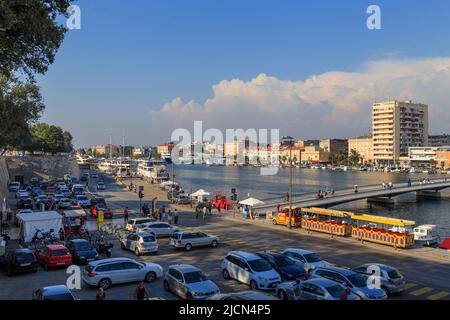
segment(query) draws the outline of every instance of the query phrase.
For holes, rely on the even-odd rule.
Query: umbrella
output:
[[[253,207],[255,206],[264,204],[264,202],[255,198],[251,197],[250,198],[240,201],[239,204],[246,205]]]
[[[206,190],[200,189],[198,190],[192,194],[190,195],[194,197],[209,196],[210,194],[211,193],[204,191]]]

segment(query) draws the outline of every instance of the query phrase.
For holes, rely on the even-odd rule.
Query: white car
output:
[[[58,207],[62,209],[66,209],[71,207],[72,205],[72,201],[70,199],[66,198],[61,198],[58,204]]]
[[[74,204],[80,207],[85,208],[90,207],[91,203],[90,199],[88,199],[86,195],[77,195],[75,199],[75,203]]]
[[[153,234],[157,237],[169,237],[174,233],[180,231],[180,227],[173,226],[168,223],[162,222],[151,222],[143,224],[142,224],[137,228],[137,232],[147,232]]]
[[[155,235],[144,232],[138,233],[132,233],[127,235],[120,239],[121,248],[125,250],[129,250],[134,252],[136,256],[146,253],[152,253],[156,254],[158,251],[158,244]]]
[[[98,182],[96,186],[97,190],[105,190],[106,188],[106,186],[104,182]]]
[[[281,282],[281,277],[270,265],[267,261],[257,255],[241,251],[233,251],[226,255],[221,264],[221,268],[224,279],[235,279],[248,285],[254,290],[260,289],[261,290],[274,290]]]
[[[153,263],[148,263],[140,262],[127,258],[106,258],[108,259],[97,260],[89,263],[85,268],[82,274],[82,279],[87,285],[101,287],[106,290],[113,284],[119,284],[142,281],[152,282],[163,275],[163,269],[160,265]]]
[[[309,271],[310,269],[314,269],[320,267],[326,267],[331,265],[330,263],[324,260],[316,253],[308,250],[291,248],[287,248],[281,252],[283,254],[289,257],[295,261],[295,262],[304,266],[305,271]]]

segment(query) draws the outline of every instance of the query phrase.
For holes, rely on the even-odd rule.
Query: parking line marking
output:
[[[428,297],[427,299],[430,300],[438,300],[450,295],[450,293],[445,291],[440,291],[442,292],[439,292]]]
[[[418,286],[414,283],[406,283],[405,285],[405,289],[409,289]]]
[[[424,287],[424,288],[419,289],[412,292],[410,294],[415,296],[419,296],[429,292],[433,290],[433,289],[428,287]]]

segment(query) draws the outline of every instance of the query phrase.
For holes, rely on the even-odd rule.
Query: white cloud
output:
[[[450,130],[450,57],[442,58],[388,59],[367,62],[360,70],[352,72],[333,71],[311,76],[304,80],[283,80],[262,73],[249,81],[245,81],[238,79],[224,80],[213,86],[213,96],[202,104],[192,101],[185,103],[180,97],[168,102],[159,110],[151,111],[152,129],[155,138],[159,141],[168,139],[173,129],[182,127],[192,130],[194,120],[204,120],[203,128],[280,128],[282,134],[291,134],[299,138],[325,137],[329,136],[344,137],[370,132],[370,122],[371,106],[374,101],[399,100],[412,100],[428,104],[430,115],[430,132],[445,132]]]

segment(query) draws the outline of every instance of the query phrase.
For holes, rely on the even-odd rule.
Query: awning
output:
[[[264,202],[255,198],[251,197],[250,198],[240,201],[239,204],[251,206],[253,207],[254,206],[265,204]]]

